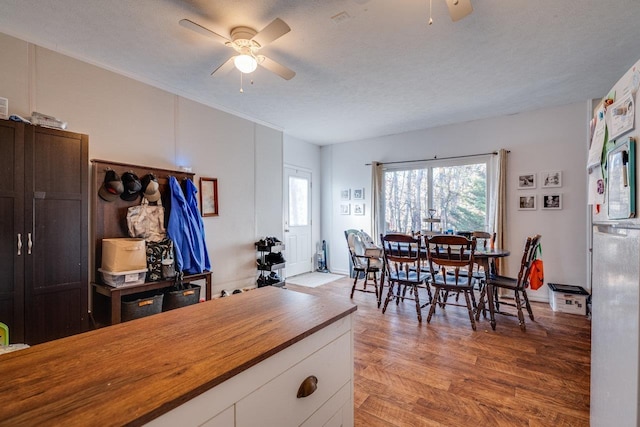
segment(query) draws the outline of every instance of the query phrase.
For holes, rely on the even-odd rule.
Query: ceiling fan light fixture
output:
[[[246,54],[237,55],[234,59],[234,64],[237,69],[243,73],[247,74],[252,72],[256,70],[257,66],[257,60],[253,56]]]

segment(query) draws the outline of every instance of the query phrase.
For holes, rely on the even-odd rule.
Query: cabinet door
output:
[[[24,212],[23,205],[24,181],[24,153],[23,148],[24,124],[8,121],[0,121],[0,187],[0,273],[0,321],[8,325],[9,329],[9,336],[12,343],[24,342],[23,289],[23,269],[24,247],[19,253],[18,249],[19,241],[22,237]]]
[[[37,127],[28,127],[25,136],[25,228],[27,247],[25,261],[25,320],[26,324],[25,339],[28,344],[35,344],[82,332],[87,329],[88,269],[88,138],[84,135]]]

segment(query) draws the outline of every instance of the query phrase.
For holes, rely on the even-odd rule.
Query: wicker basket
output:
[[[162,307],[162,311],[167,311],[197,303],[200,298],[200,286],[189,283],[184,283],[184,289],[177,290],[174,288],[168,288],[165,292]]]

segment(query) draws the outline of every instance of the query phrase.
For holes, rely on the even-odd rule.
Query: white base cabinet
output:
[[[352,314],[337,321],[255,365],[150,422],[147,426],[205,426],[209,427],[298,426],[353,426],[353,353]],[[297,398],[299,386],[309,376],[317,377],[317,389],[306,397]]]

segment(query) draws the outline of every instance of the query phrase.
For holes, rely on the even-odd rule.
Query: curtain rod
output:
[[[477,154],[456,156],[442,157],[440,158],[436,156],[430,159],[400,161],[384,162],[380,162],[381,165],[398,164],[406,163],[423,162],[441,160],[445,160],[454,159],[474,157],[489,155],[496,155],[499,153],[495,151],[493,152],[481,153]],[[366,163],[365,166],[370,166],[372,163]],[[507,150],[507,154],[511,151]]]

